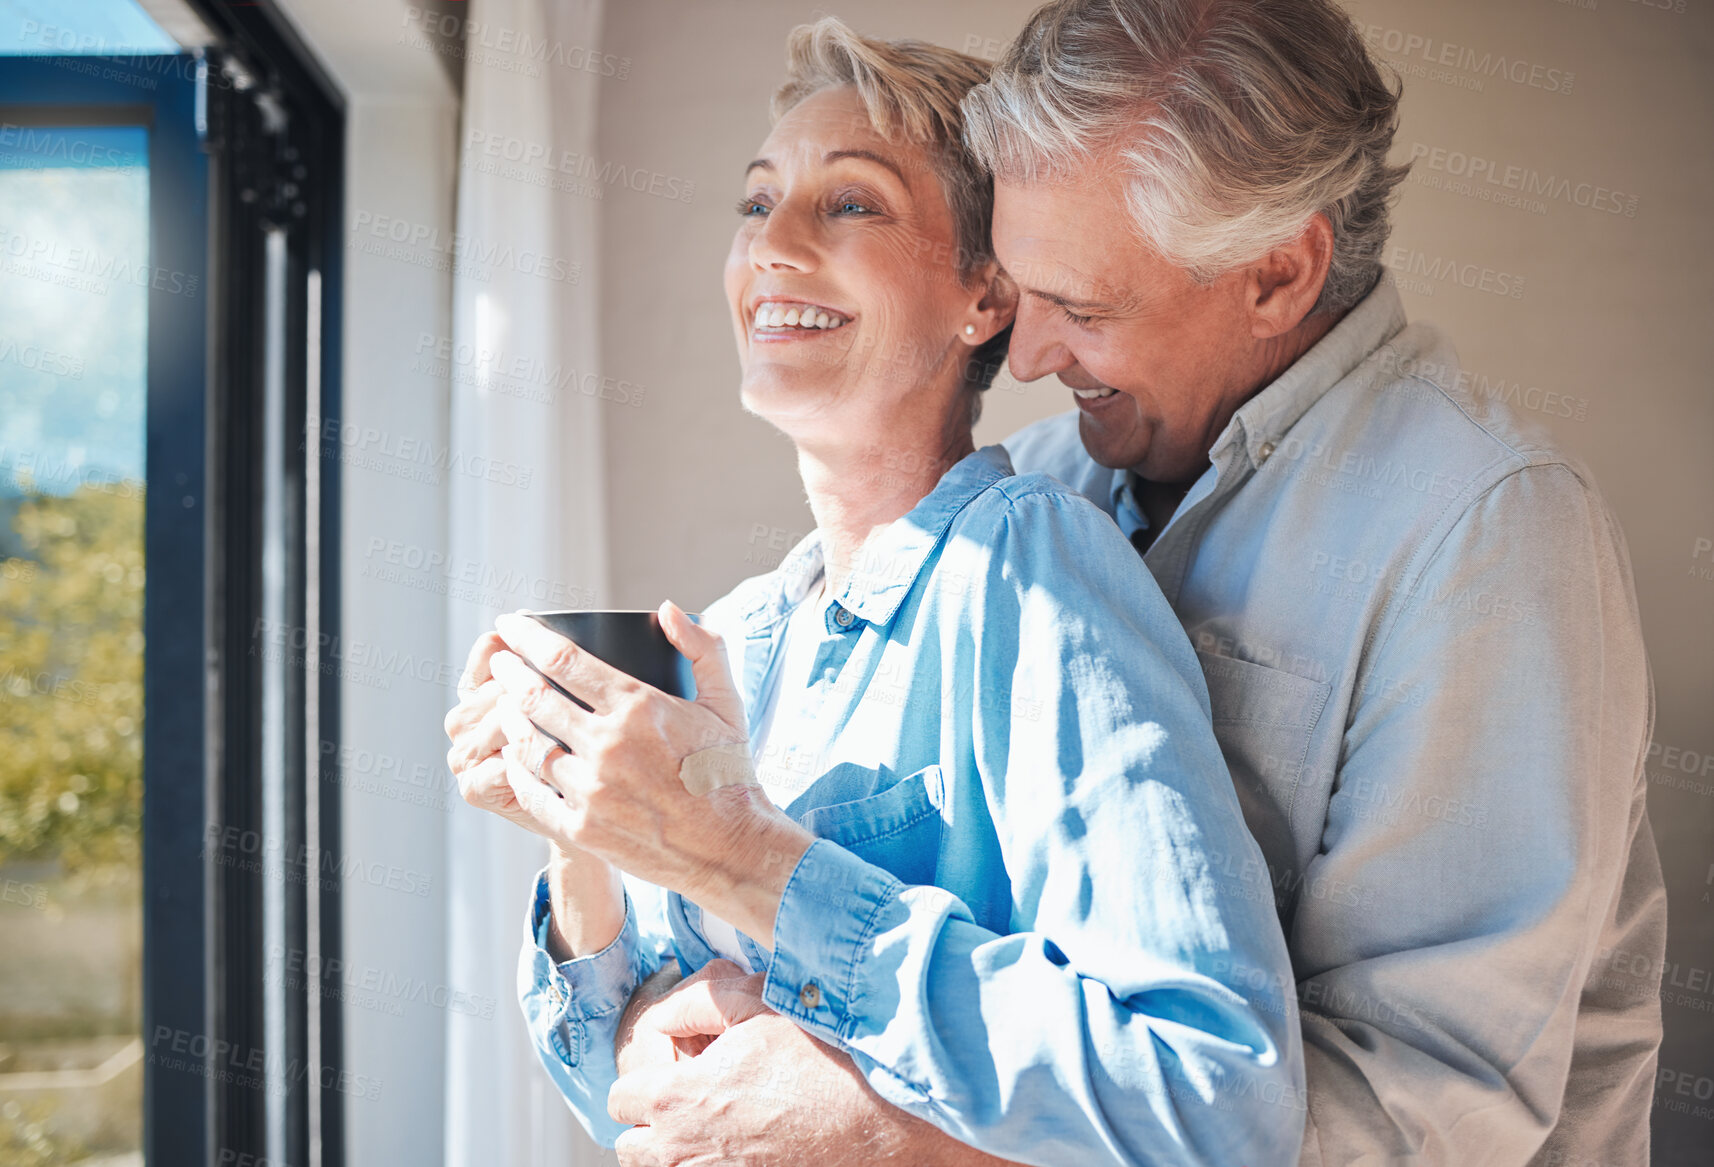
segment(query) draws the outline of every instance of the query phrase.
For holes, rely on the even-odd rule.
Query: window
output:
[[[95,1155],[165,1164],[210,1162],[227,1152],[307,1165],[339,1162],[338,1010],[321,1008],[338,927],[337,804],[320,762],[337,738],[335,687],[319,670],[318,645],[336,631],[337,463],[323,456],[320,419],[337,415],[337,206],[343,119],[335,96],[268,5],[180,7],[151,0],[175,38],[126,0],[66,6],[15,0],[0,10],[0,179],[0,988],[0,1160],[68,1164]]]
[[[22,126],[0,123],[0,304],[0,606],[0,909],[0,1109],[0,1159],[69,1162],[84,1155],[141,1149],[143,670],[145,384],[148,289],[121,273],[149,268],[149,133],[139,126]]]

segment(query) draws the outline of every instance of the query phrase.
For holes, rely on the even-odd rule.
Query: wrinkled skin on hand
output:
[[[638,1070],[628,1051],[620,1049],[620,1065],[626,1071],[609,1094],[609,1111],[616,1119],[638,1124],[621,1136],[616,1149],[624,1167],[860,1167],[880,1163],[910,1164],[914,1167],[986,1167],[1006,1162],[983,1154],[883,1101],[864,1080],[852,1059],[767,1008],[761,998],[763,974],[746,974],[727,961],[714,961],[674,991],[640,1011],[635,1024],[639,1039],[674,1041],[679,1060],[648,1060]],[[686,1056],[688,1046],[706,1041],[700,1053]]]
[[[923,1161],[914,1157],[894,1159],[903,1148],[892,1123],[873,1113],[882,1109],[915,1124],[907,1115],[888,1106],[870,1091],[849,1057],[828,1048],[784,1017],[767,1012],[740,1023],[716,1038],[697,1057],[632,1073],[616,1081],[609,1098],[609,1111],[622,1120],[640,1124],[620,1137],[616,1150],[624,1167],[796,1167],[800,1165]]]

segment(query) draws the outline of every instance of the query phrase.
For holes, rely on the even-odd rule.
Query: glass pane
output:
[[[134,0],[5,0],[0,0],[0,55],[44,54],[49,55],[93,55],[116,56],[134,54],[177,53],[180,46],[162,31]]]
[[[147,138],[140,128],[14,128],[0,156],[0,1164],[141,1163],[141,844],[146,310],[149,285]]]

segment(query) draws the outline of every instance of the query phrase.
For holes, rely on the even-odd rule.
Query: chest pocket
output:
[[[944,798],[942,768],[934,764],[905,777],[880,792],[851,800],[816,807],[800,814],[799,822],[815,835],[833,841],[868,862],[879,866],[907,884],[933,884],[937,875],[942,818],[939,810]]]
[[[1312,736],[1331,694],[1331,685],[1273,668],[1197,650],[1208,687],[1213,715],[1213,728],[1234,781],[1242,812],[1268,863],[1282,917],[1289,917],[1305,865],[1317,850],[1333,775],[1311,773],[1305,765]]]

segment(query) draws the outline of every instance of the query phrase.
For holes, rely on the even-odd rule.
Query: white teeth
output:
[[[764,303],[756,309],[754,320],[757,328],[778,328],[831,329],[840,327],[847,322],[845,318],[811,306],[794,304]]]
[[[1073,389],[1074,394],[1081,399],[1098,399],[1113,395],[1117,391],[1107,387],[1093,389]]]

